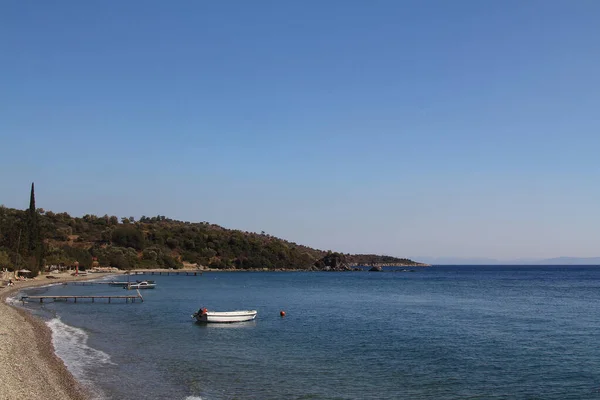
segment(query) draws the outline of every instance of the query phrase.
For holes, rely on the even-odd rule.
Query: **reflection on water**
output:
[[[196,321],[195,324],[206,328],[215,329],[232,329],[249,328],[256,327],[257,321],[253,320],[251,321],[236,322],[226,323],[211,323],[200,321]]]

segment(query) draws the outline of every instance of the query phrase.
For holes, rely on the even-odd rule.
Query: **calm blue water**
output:
[[[600,399],[600,267],[493,267],[433,267],[410,273],[382,272],[322,273],[318,272],[262,273],[206,273],[201,277],[155,276],[157,289],[143,291],[144,303],[59,303],[27,306],[46,316],[56,335],[55,347],[77,378],[93,389],[97,398],[110,399],[327,399]],[[202,305],[213,310],[258,309],[256,322],[228,325],[198,325],[189,316]],[[132,293],[122,289],[104,285],[88,286],[60,285],[32,291],[45,294]],[[279,310],[286,310],[286,318],[279,317]]]

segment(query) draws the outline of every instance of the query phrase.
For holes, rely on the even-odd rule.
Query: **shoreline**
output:
[[[174,272],[180,271],[185,272],[247,272],[370,272],[365,268],[369,268],[372,266],[363,266],[363,268],[355,267],[349,267],[352,269],[342,270],[333,269],[329,270],[321,269],[300,269],[276,268],[272,269],[262,268],[247,268],[242,269],[232,268],[209,268],[194,270],[189,269],[161,270],[153,270],[156,272],[161,271],[165,272],[169,271]],[[413,268],[429,268],[434,266],[432,265],[392,265],[384,267]],[[152,270],[142,269],[145,271],[154,271]],[[136,275],[133,272],[132,275]]]
[[[52,341],[52,331],[43,320],[24,310],[6,302],[7,298],[13,296],[23,289],[33,287],[72,281],[91,280],[104,277],[113,273],[101,273],[78,277],[66,276],[60,276],[60,280],[49,280],[42,276],[32,280],[15,282],[14,287],[5,287],[0,289],[0,364],[8,367],[0,370],[0,391],[3,400],[37,399],[58,400],[88,400],[91,396],[86,390],[75,378],[68,369],[61,358],[56,354]]]

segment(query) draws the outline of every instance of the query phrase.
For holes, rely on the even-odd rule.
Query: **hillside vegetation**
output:
[[[357,264],[378,262],[399,263],[406,265],[417,264],[410,260],[383,256],[367,255],[346,255],[319,250],[277,238],[264,233],[254,233],[227,229],[207,222],[193,223],[172,220],[163,216],[143,217],[136,221],[133,217],[119,219],[115,216],[86,215],[82,217],[73,217],[66,213],[56,213],[41,209],[19,210],[0,206],[0,267],[27,268],[37,273],[44,265],[73,265],[77,260],[82,268],[91,266],[95,258],[100,266],[111,266],[126,270],[140,268],[182,268],[184,262],[215,269],[326,269],[327,265],[321,260],[335,256],[343,257],[345,263]]]

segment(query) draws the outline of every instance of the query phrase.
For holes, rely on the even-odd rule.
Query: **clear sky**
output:
[[[6,0],[0,6],[0,204],[23,209],[28,206],[30,182],[35,181],[38,207],[80,216],[88,213],[138,217],[160,215],[188,221],[207,221],[231,228],[267,233],[323,249],[414,257],[438,256],[510,258],[600,255],[600,0],[483,1],[346,1],[30,1]]]

